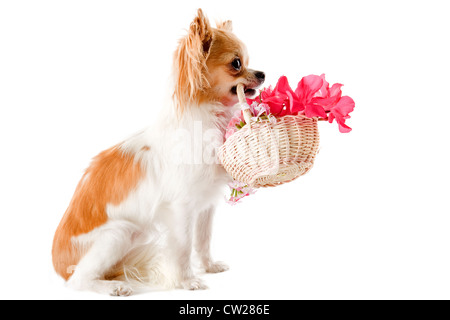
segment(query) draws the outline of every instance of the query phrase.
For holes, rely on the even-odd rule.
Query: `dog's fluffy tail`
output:
[[[177,287],[178,279],[176,274],[172,269],[170,264],[165,256],[161,254],[162,250],[162,246],[160,242],[153,240],[144,244],[135,246],[122,260],[111,269],[105,277],[106,280],[117,280],[126,282],[136,291],[166,290]]]

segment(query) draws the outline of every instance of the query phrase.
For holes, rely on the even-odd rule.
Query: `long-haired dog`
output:
[[[55,234],[52,253],[55,270],[72,288],[122,296],[131,294],[135,284],[160,285],[194,290],[207,288],[194,273],[191,264],[191,256],[194,247],[206,272],[215,273],[225,271],[228,267],[224,264],[213,260],[210,253],[211,230],[215,208],[228,178],[226,173],[216,160],[216,148],[222,144],[226,126],[231,116],[231,107],[238,102],[236,91],[237,84],[243,83],[249,96],[254,95],[257,87],[264,83],[265,73],[247,69],[249,59],[245,45],[232,33],[232,25],[230,21],[219,23],[213,29],[200,8],[185,37],[181,39],[174,56],[171,98],[154,126],[103,152],[95,157],[79,183],[69,206]]]

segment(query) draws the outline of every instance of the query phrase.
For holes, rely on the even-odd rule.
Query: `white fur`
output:
[[[154,126],[131,137],[121,145],[123,152],[133,155],[145,168],[146,176],[132,193],[118,205],[107,205],[108,223],[73,240],[74,244],[86,252],[68,283],[72,287],[78,289],[87,289],[114,295],[129,295],[138,280],[141,285],[160,285],[166,287],[179,287],[192,290],[206,288],[205,284],[196,277],[191,266],[191,254],[195,246],[202,264],[206,272],[221,272],[229,269],[225,264],[214,262],[210,254],[210,246],[212,222],[216,203],[222,198],[225,184],[229,178],[221,166],[216,162],[215,151],[223,142],[225,127],[231,116],[231,109],[220,104],[213,105],[189,106],[182,117],[177,117],[174,107],[168,104]],[[100,280],[106,273],[123,268],[123,275],[119,281],[110,281]]]

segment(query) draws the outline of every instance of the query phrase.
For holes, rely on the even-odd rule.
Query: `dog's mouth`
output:
[[[244,88],[245,96],[250,98],[251,97],[255,96],[257,92],[257,90],[256,90],[258,86],[254,87],[250,87],[244,86]],[[237,95],[237,86],[235,86],[231,88],[231,93],[235,95]]]

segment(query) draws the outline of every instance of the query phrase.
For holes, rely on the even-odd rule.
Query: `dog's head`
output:
[[[208,20],[199,8],[197,16],[191,24],[187,36],[181,39],[174,57],[174,72],[175,82],[174,101],[180,113],[189,105],[197,105],[207,102],[219,102],[226,106],[232,106],[238,102],[236,87],[239,83],[244,84],[247,97],[256,94],[256,89],[265,81],[265,73],[248,68],[249,59],[246,46],[232,32],[232,21],[217,23],[217,28],[212,28]]]

